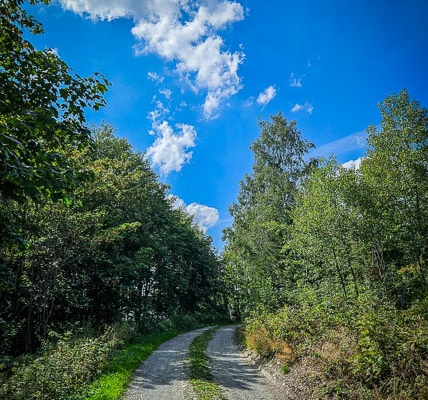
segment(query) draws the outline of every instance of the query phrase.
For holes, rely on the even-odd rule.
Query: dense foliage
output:
[[[50,330],[63,331],[85,322],[97,327],[125,320],[130,321],[140,330],[149,330],[151,324],[174,314],[213,312],[217,304],[216,291],[220,265],[209,240],[183,211],[173,209],[165,187],[159,183],[142,154],[135,153],[125,139],[116,138],[109,127],[104,127],[94,134],[93,150],[76,155],[78,163],[93,173],[94,178],[83,187],[74,192],[71,204],[47,200],[39,205],[30,200],[24,203],[8,202],[7,206],[16,216],[16,225],[26,244],[8,242],[3,251],[5,274],[1,296],[3,306],[0,312],[2,320],[2,351],[16,353],[32,351],[46,338]]]
[[[303,140],[295,122],[288,122],[280,112],[277,116],[272,116],[272,122],[259,121],[261,135],[251,146],[255,159],[252,175],[246,175],[241,184],[237,202],[229,208],[234,221],[232,227],[225,230],[224,234],[227,244],[224,254],[226,265],[226,279],[231,295],[230,304],[235,314],[240,315],[261,306],[274,309],[283,304],[288,295],[286,287],[290,284],[283,272],[286,267],[285,263],[287,258],[282,251],[283,244],[287,237],[292,223],[291,215],[299,183],[315,161],[306,162],[304,157],[313,146],[310,142]]]
[[[312,168],[302,168],[290,187],[289,175],[282,175],[280,184],[270,183],[277,164],[278,155],[299,154],[302,161],[308,148],[302,147],[302,141],[286,140],[279,149],[274,141],[266,142],[266,126],[279,139],[281,130],[277,127],[296,126],[283,120],[281,115],[272,117],[272,122],[263,124],[261,136],[252,147],[255,157],[253,176],[244,178],[237,204],[232,205],[233,226],[224,233],[227,240],[224,256],[232,306],[247,319],[247,342],[264,355],[281,354],[289,363],[307,354],[318,354],[316,348],[324,341],[336,341],[340,331],[348,338],[347,349],[323,365],[328,377],[334,376],[334,385],[325,392],[330,395],[360,398],[425,398],[428,379],[428,275],[427,266],[428,220],[428,112],[404,90],[389,97],[379,105],[382,118],[380,127],[370,126],[367,131],[368,150],[359,168],[345,169],[333,158],[312,164]],[[261,164],[269,172],[259,181]],[[260,152],[260,142],[264,142],[268,149]],[[287,167],[303,165],[294,160]],[[254,294],[265,293],[253,301]],[[288,204],[282,210],[277,204]]]
[[[76,182],[86,178],[85,171],[73,164],[73,160],[66,155],[70,152],[87,146],[91,144],[90,131],[85,124],[84,110],[88,107],[97,110],[105,104],[103,96],[109,86],[104,77],[98,74],[84,79],[74,73],[51,49],[38,50],[28,41],[24,39],[24,33],[38,34],[43,32],[41,25],[22,8],[23,0],[2,0],[0,7],[0,152],[1,156],[0,193],[3,198],[22,199],[26,195],[36,199],[42,197],[63,197]],[[41,1],[33,0],[29,4],[35,4]]]
[[[179,321],[181,325],[200,316],[205,318],[225,310],[218,290],[221,266],[210,239],[194,223],[193,219],[182,209],[175,209],[167,187],[159,182],[144,155],[134,150],[127,140],[118,138],[110,126],[88,128],[84,113],[86,108],[97,109],[104,105],[103,95],[109,85],[101,75],[83,78],[74,73],[52,50],[36,50],[23,35],[42,33],[42,26],[23,9],[23,0],[5,0],[0,3],[0,303],[0,384],[10,377],[6,390],[20,398],[62,398],[64,393],[77,390],[79,385],[93,379],[110,353],[106,349],[116,345],[102,334],[116,323],[127,323],[134,333],[151,331],[162,324],[167,328]],[[35,373],[39,368],[42,381],[37,381]],[[69,358],[69,368],[60,363]],[[39,352],[39,357],[24,356]],[[55,384],[62,393],[55,394]],[[13,358],[25,354],[18,361]]]

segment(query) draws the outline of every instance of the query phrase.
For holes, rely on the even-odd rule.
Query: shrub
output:
[[[261,355],[268,358],[274,356],[292,361],[301,354],[324,334],[340,324],[340,319],[348,315],[348,306],[342,302],[342,299],[333,296],[329,298],[321,297],[313,290],[305,290],[300,294],[301,302],[292,306],[285,306],[280,310],[274,313],[258,311],[245,320],[244,336],[247,346]]]
[[[428,300],[420,300],[408,309],[400,310],[381,301],[370,293],[366,293],[351,301],[341,303],[338,298],[312,295],[305,292],[298,305],[287,306],[275,313],[259,311],[246,320],[243,332],[245,345],[265,357],[277,357],[287,366],[299,358],[307,357],[324,378],[322,393],[327,397],[354,399],[388,399],[401,400],[416,399],[420,400],[428,398]]]
[[[11,400],[34,399],[40,400],[63,399],[71,399],[76,395],[100,373],[114,350],[120,346],[129,333],[122,327],[109,329],[102,335],[98,337],[87,337],[75,338],[69,333],[61,335],[51,333],[51,339],[43,345],[38,355],[23,357],[14,369],[11,377],[5,382],[0,390],[0,398],[6,398]]]
[[[385,396],[393,395],[395,399],[428,399],[428,321],[419,311],[418,307],[413,307],[407,310],[400,310],[384,308],[369,311],[359,317],[357,325],[359,339],[357,352],[351,360],[351,371],[354,378],[361,381],[368,387],[378,387]]]

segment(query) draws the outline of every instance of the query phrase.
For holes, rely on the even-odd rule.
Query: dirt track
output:
[[[284,400],[288,398],[279,385],[272,380],[263,370],[250,363],[233,341],[233,333],[237,326],[227,326],[219,329],[207,347],[207,353],[211,359],[211,366],[215,382],[221,387],[226,397],[231,400]],[[186,363],[188,348],[193,339],[208,328],[205,328],[183,334],[161,345],[142,365],[137,371],[124,398],[126,400],[139,400],[143,399],[162,400],[187,400],[192,398],[190,387],[187,382],[188,374]]]

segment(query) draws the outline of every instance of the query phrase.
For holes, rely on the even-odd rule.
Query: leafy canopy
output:
[[[24,39],[24,33],[39,34],[43,32],[42,26],[23,9],[23,0],[3,0],[0,4],[0,177],[1,195],[7,198],[22,199],[26,194],[34,199],[46,197],[58,198],[63,197],[74,182],[87,178],[87,174],[75,165],[68,156],[70,153],[91,145],[90,132],[86,125],[84,112],[87,107],[97,110],[105,104],[103,97],[109,84],[102,75],[96,74],[87,78],[83,78],[76,74],[50,49],[38,50],[28,41]],[[40,0],[30,0],[30,5],[36,5]],[[44,0],[45,5],[50,1]]]

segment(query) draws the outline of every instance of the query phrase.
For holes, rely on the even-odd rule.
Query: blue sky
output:
[[[236,199],[240,179],[251,170],[253,161],[249,146],[259,134],[258,118],[265,120],[281,111],[290,120],[296,120],[303,137],[312,141],[317,147],[314,156],[336,155],[340,163],[356,159],[364,153],[365,130],[369,124],[378,124],[381,119],[376,104],[389,95],[404,88],[424,106],[428,107],[428,2],[424,0],[325,0],[256,1],[186,0],[54,0],[50,6],[39,5],[29,9],[45,27],[45,34],[30,39],[38,49],[51,48],[79,75],[87,76],[96,71],[103,73],[113,85],[106,96],[107,107],[100,112],[87,114],[88,123],[110,123],[120,136],[128,138],[135,148],[146,154],[161,181],[171,186],[170,193],[178,197],[177,204],[186,208],[213,238],[215,245],[221,250],[221,231],[231,223],[227,207]]]

